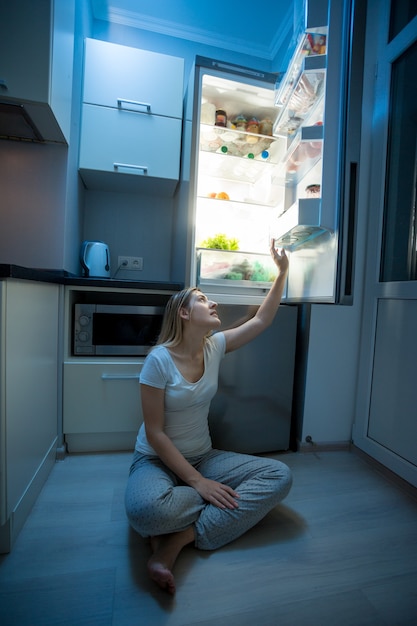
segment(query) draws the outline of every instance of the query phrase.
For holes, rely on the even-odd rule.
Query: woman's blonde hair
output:
[[[167,303],[164,314],[160,333],[156,345],[164,345],[169,347],[173,347],[177,345],[181,342],[183,335],[183,329],[182,320],[180,316],[180,312],[182,308],[187,308],[193,295],[199,291],[196,287],[190,287],[178,292],[172,296]]]

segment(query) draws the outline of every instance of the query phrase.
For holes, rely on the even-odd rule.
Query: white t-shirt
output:
[[[175,364],[167,348],[160,346],[155,347],[147,357],[140,375],[140,382],[147,385],[165,390],[165,416],[164,431],[182,454],[186,457],[198,456],[204,454],[210,450],[212,445],[208,425],[208,414],[211,401],[217,390],[220,363],[225,353],[226,346],[224,332],[219,332],[207,339],[204,348],[204,373],[200,380],[194,383],[187,381],[181,374]],[[155,452],[147,441],[145,428],[143,423],[139,430],[135,448],[139,452],[147,455],[156,456]]]

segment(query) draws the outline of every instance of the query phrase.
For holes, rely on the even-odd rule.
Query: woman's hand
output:
[[[235,491],[226,485],[203,477],[202,477],[192,485],[204,500],[222,509],[233,509],[238,508],[238,504],[236,500],[239,496]]]
[[[288,269],[289,263],[288,258],[286,254],[285,249],[282,249],[280,254],[275,247],[275,239],[271,239],[270,251],[271,255],[280,273],[285,273]]]

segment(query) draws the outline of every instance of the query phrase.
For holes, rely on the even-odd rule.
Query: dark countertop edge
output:
[[[0,264],[0,278],[13,278],[27,280],[59,283],[57,284],[63,283],[66,278],[69,274],[66,271],[58,270],[31,268],[10,264]]]
[[[28,268],[21,266],[10,264],[0,264],[0,279],[12,278],[42,282],[46,282],[67,285],[93,287],[118,288],[141,289],[147,289],[167,291],[179,291],[184,287],[183,283],[156,281],[140,281],[121,279],[95,278],[96,277],[86,278],[74,275],[64,270],[56,270],[36,268]]]
[[[87,278],[70,276],[63,279],[65,280],[62,282],[66,285],[96,287],[117,288],[163,290],[161,291],[180,291],[184,287],[183,283],[155,281],[139,281],[123,279]]]

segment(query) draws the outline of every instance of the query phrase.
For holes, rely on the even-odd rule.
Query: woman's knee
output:
[[[267,482],[269,492],[273,494],[273,498],[277,503],[285,498],[290,490],[292,485],[292,473],[288,466],[278,460],[272,459],[268,459],[263,466],[260,477]]]
[[[143,536],[149,536],[169,533],[190,525],[198,515],[204,502],[197,492],[193,488],[182,486],[175,486],[165,489],[162,493],[152,490],[141,494],[136,491],[133,493],[126,490],[125,503],[126,513],[132,527]]]
[[[283,463],[279,461],[275,461],[275,468],[276,484],[275,482],[277,492],[280,496],[280,499],[284,499],[290,491],[293,481],[292,473],[289,467]]]
[[[131,526],[143,537],[156,535],[162,533],[168,521],[165,514],[164,508],[159,506],[157,502],[150,503],[141,501],[133,501],[126,498],[125,508],[127,517]]]

